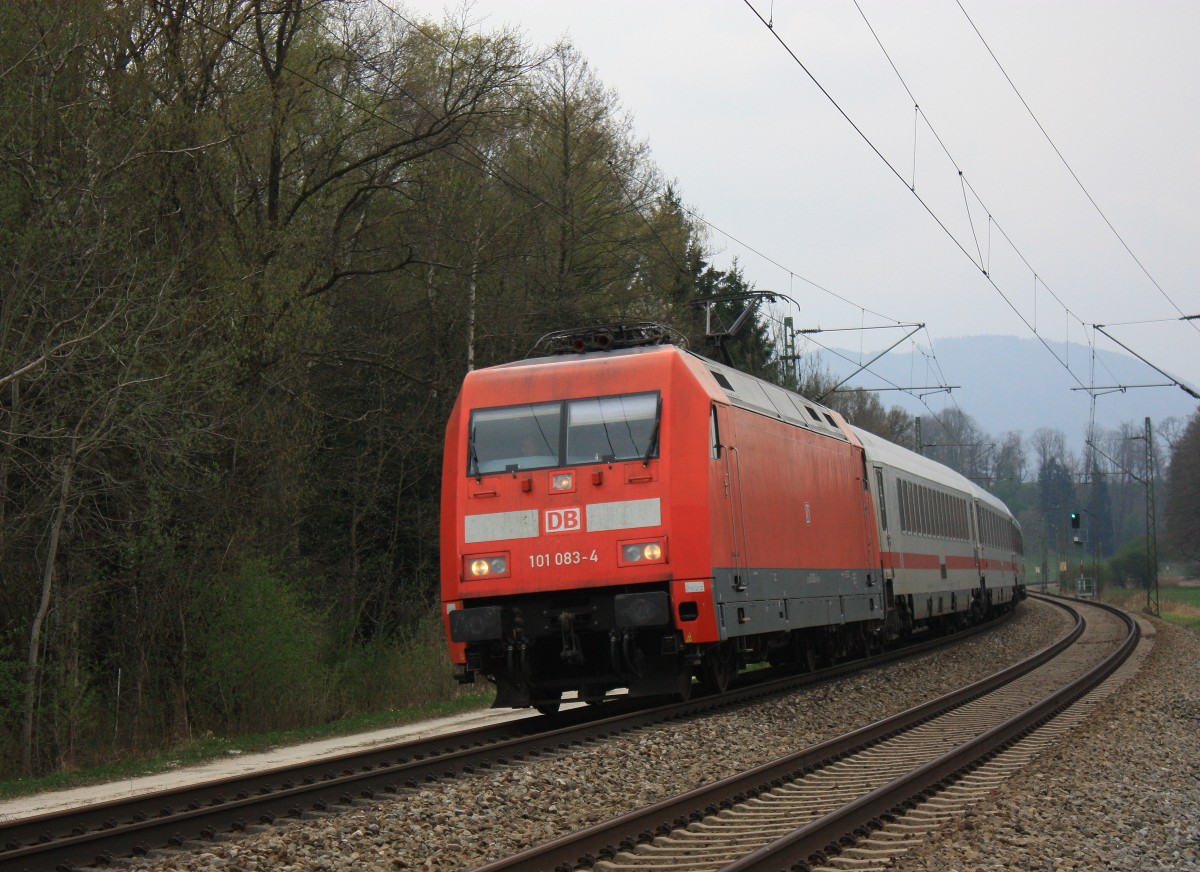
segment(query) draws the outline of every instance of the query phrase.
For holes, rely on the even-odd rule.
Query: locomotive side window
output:
[[[647,459],[658,456],[660,401],[658,392],[643,393],[480,409],[471,412],[467,464],[467,475],[476,475],[617,460]]]
[[[710,370],[711,373],[716,381],[725,389],[729,391],[734,391],[733,386],[725,375],[715,370]]]
[[[715,403],[710,410],[710,457],[715,460],[721,458],[721,448],[717,409]]]
[[[566,465],[647,458],[654,455],[657,449],[658,413],[659,400],[657,393],[646,393],[568,401],[567,406]]]

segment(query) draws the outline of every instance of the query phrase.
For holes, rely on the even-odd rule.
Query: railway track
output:
[[[869,658],[799,675],[775,677],[773,673],[757,673],[725,694],[645,709],[644,702],[609,701],[602,706],[574,709],[553,716],[528,718],[489,727],[407,742],[271,770],[0,823],[0,872],[75,868],[109,864],[117,858],[144,855],[156,849],[185,847],[274,822],[331,813],[356,803],[397,794],[440,779],[538,757],[658,723],[697,716],[787,693],[808,685],[920,654],[961,640],[997,625],[995,621],[948,637],[935,638]]]
[[[1089,622],[1069,605],[1058,604],[1076,613],[1076,629],[1056,645],[981,682],[862,729],[726,779],[485,866],[479,872],[594,869],[615,872],[627,870],[790,870],[870,868],[909,848],[977,794],[1036,752],[1056,728],[1050,720],[1108,677],[1132,651],[1138,642],[1137,625],[1129,616],[1096,604],[1088,605]]]

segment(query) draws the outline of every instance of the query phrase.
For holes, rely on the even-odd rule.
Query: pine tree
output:
[[[1182,436],[1174,445],[1167,473],[1167,493],[1164,514],[1168,545],[1186,560],[1200,560],[1200,410],[1190,420]]]

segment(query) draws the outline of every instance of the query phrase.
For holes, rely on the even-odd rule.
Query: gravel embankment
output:
[[[894,861],[894,869],[975,872],[1014,869],[1047,870],[1200,870],[1200,636],[1170,624],[1153,621],[1148,652],[1137,671],[1084,722],[1072,738],[1022,771],[957,823],[941,831],[938,843]]]
[[[1067,629],[1059,611],[1030,601],[1010,624],[951,653],[939,653],[739,711],[647,730],[544,760],[456,779],[406,794],[393,801],[355,808],[334,816],[294,823],[191,853],[172,854],[131,864],[134,870],[228,870],[469,869],[495,858],[818,742],[973,681],[1044,646]],[[1157,639],[1151,668],[1131,683],[1131,693],[1109,701],[1086,729],[1107,752],[1078,743],[1042,761],[1019,779],[1024,789],[1006,788],[989,811],[978,809],[942,845],[922,855],[900,858],[898,869],[1098,868],[1091,858],[1113,856],[1114,868],[1197,868],[1197,731],[1200,714],[1196,683],[1200,649],[1195,637],[1167,627]],[[1122,761],[1150,767],[1141,786],[1117,770]],[[1136,719],[1123,711],[1126,704],[1135,706]]]

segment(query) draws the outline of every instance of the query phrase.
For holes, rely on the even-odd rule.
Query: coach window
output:
[[[553,467],[558,465],[561,403],[554,402],[474,410],[471,415],[468,449],[468,475]]]
[[[645,459],[657,456],[660,412],[660,399],[658,393],[641,393],[567,401],[566,465],[624,460]]]

